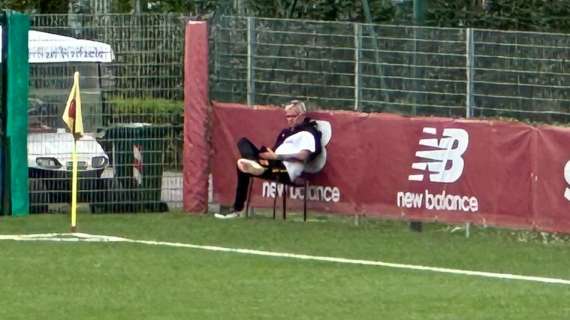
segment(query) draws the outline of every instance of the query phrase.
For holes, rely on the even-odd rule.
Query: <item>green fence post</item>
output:
[[[4,193],[5,187],[5,170],[4,166],[5,158],[5,101],[3,93],[4,79],[3,75],[0,79],[0,93],[2,94],[0,100],[0,215],[7,214],[8,210],[7,209],[8,206],[4,202],[6,198]],[[4,34],[5,16],[2,12],[0,15],[0,26],[2,27],[2,31],[0,33],[0,43],[4,42]],[[3,68],[3,63],[5,59],[4,50],[0,48],[0,68]]]
[[[248,106],[254,106],[256,93],[255,86],[255,49],[256,45],[255,24],[255,17],[247,17],[247,102]]]
[[[424,3],[428,0],[415,0],[413,1],[414,29],[414,56],[413,60],[414,70],[414,83],[417,83],[414,87],[414,100],[412,110],[412,115],[417,116],[418,90],[417,80],[418,76],[417,55],[417,46],[418,40],[417,38],[418,26],[423,26],[425,22],[426,7]],[[418,221],[410,221],[409,227],[411,231],[422,232],[422,222]],[[421,60],[424,61],[423,57]]]
[[[12,11],[5,11],[3,14],[5,23],[2,36],[3,44],[2,49],[3,103],[5,115],[5,163],[4,194],[8,206],[6,210],[14,216],[21,216],[28,215],[29,210],[28,187],[27,146],[28,120],[28,81],[29,77],[28,58],[28,33],[30,22],[27,15]]]

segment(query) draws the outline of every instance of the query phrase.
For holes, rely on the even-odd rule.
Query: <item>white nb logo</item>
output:
[[[430,174],[429,179],[431,182],[452,183],[458,180],[462,173],[464,166],[464,161],[462,157],[468,146],[469,138],[468,133],[462,129],[443,129],[442,139],[433,138],[419,139],[419,145],[430,148],[427,150],[420,150],[415,153],[416,157],[424,159],[424,161],[413,163],[411,168],[424,171],[428,170]],[[408,179],[411,181],[423,181],[425,174],[411,174]],[[423,134],[434,135],[438,134],[436,128],[427,127],[423,129]]]
[[[569,186],[570,184],[570,161],[568,161],[564,167],[564,179]],[[566,200],[570,201],[570,188],[567,187],[565,191],[564,189],[564,198],[566,198]]]

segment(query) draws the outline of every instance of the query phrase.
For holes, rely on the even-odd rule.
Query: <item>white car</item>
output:
[[[55,132],[49,133],[30,133],[28,136],[28,165],[30,172],[37,172],[40,176],[64,174],[70,173],[72,168],[72,157],[74,138],[72,134],[64,131],[66,129],[59,129]],[[100,176],[109,163],[109,158],[95,138],[88,135],[84,135],[77,142],[76,148],[78,165],[78,171],[81,175]]]
[[[57,129],[50,132],[29,132],[28,137],[28,158],[31,212],[47,212],[47,203],[68,203],[70,199],[72,167],[72,155],[74,140],[73,135],[63,129]],[[109,158],[95,138],[86,134],[77,141],[78,179],[79,201],[91,202],[96,195],[106,191],[101,177],[104,171],[109,165]]]

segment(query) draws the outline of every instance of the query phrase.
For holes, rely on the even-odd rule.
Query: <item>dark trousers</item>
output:
[[[237,183],[235,199],[233,207],[237,211],[243,210],[246,199],[251,177],[255,177],[272,181],[277,181],[285,183],[290,183],[290,179],[286,169],[282,162],[277,160],[269,160],[269,164],[266,171],[260,176],[254,176],[250,174],[242,172],[236,166],[237,176]],[[241,138],[237,145],[242,159],[243,158],[258,161],[260,150],[251,141],[246,138]]]

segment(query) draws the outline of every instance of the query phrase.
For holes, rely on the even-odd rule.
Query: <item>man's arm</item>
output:
[[[294,161],[299,161],[303,162],[308,159],[311,153],[309,150],[301,150],[301,151],[297,153],[285,154],[280,154],[278,155],[274,153],[271,149],[267,149],[267,151],[260,153],[259,156],[260,158],[269,160]]]

